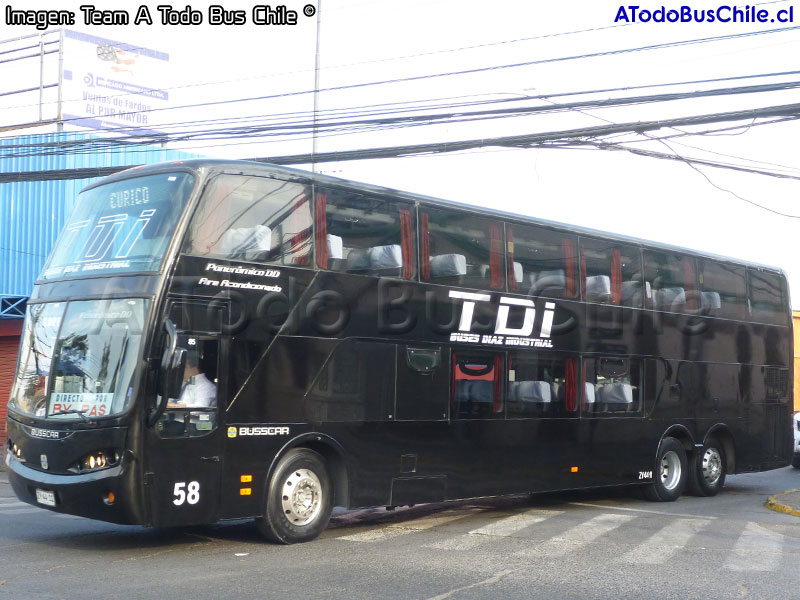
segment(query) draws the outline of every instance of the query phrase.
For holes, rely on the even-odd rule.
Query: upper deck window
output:
[[[420,215],[421,271],[422,279],[436,283],[486,289],[504,289],[503,225],[499,222],[461,212],[425,208]]]
[[[169,243],[194,183],[192,174],[180,172],[134,177],[99,186],[81,193],[73,210],[41,274],[41,279],[48,280],[92,275],[158,271]]]
[[[641,255],[637,248],[620,244],[616,242],[582,238],[581,243],[581,253],[582,289],[584,299],[588,302],[611,304],[634,307],[641,307],[643,303],[643,284]]]
[[[702,288],[700,295],[700,306],[704,314],[735,319],[745,319],[747,297],[744,268],[719,262],[713,260],[701,259],[700,263],[701,267],[700,273]]]
[[[315,197],[317,254],[317,266],[323,269],[349,273],[400,277],[411,280],[415,274],[415,255],[413,211],[411,205],[379,198],[329,189],[317,188]]]
[[[658,252],[644,251],[645,275],[645,292],[646,306],[660,311],[673,312],[693,312],[699,308],[697,284],[696,262],[694,258],[669,252]]]
[[[509,289],[532,296],[544,296],[554,298],[577,298],[577,240],[575,236],[538,227],[514,224],[507,226],[508,269]]]
[[[213,179],[203,197],[190,225],[183,251],[190,254],[236,260],[307,266],[311,267],[312,226],[309,196],[305,185],[261,177],[237,175],[221,175]]]
[[[779,274],[759,269],[752,268],[748,270],[750,309],[753,320],[764,323],[785,325],[787,321],[788,309],[786,305],[783,281]]]

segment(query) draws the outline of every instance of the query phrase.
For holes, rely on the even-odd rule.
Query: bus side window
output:
[[[504,418],[501,378],[502,366],[502,355],[484,352],[464,352],[457,350],[453,352],[452,365],[452,392],[454,415],[460,419],[481,419]]]
[[[787,321],[788,309],[785,300],[786,296],[782,279],[779,274],[753,268],[747,268],[749,288],[750,317],[755,321],[763,323],[785,325]]]
[[[311,267],[312,231],[311,210],[305,185],[260,177],[249,177],[225,174],[212,179],[190,224],[183,251],[188,254],[229,259]]]
[[[581,238],[581,286],[585,302],[602,303],[634,307],[641,307],[643,303],[643,284],[641,255],[638,248],[617,243],[587,238]]]
[[[594,359],[584,359],[583,413],[592,416],[598,416],[618,414],[641,414],[642,410],[641,391],[641,368],[639,360],[623,357],[601,357]]]
[[[547,353],[518,352],[508,355],[508,391],[507,418],[544,417],[577,417],[576,388],[576,359]]]
[[[420,218],[421,275],[423,280],[442,284],[487,289],[503,290],[505,285],[505,274],[503,244],[503,224],[486,218],[449,210],[425,209]]]
[[[317,189],[315,198],[317,249],[317,266],[322,269],[358,274],[364,274],[411,279],[415,276],[415,251],[413,205],[397,202],[388,202],[382,199],[330,189]]]
[[[510,266],[508,270],[509,289],[531,296],[542,296],[554,298],[577,298],[577,236],[538,227],[512,224],[506,226],[507,234],[507,256]]]
[[[745,318],[747,294],[744,268],[711,260],[700,259],[700,279],[701,283],[700,302],[703,314],[740,320]]]
[[[645,297],[647,307],[666,312],[691,312],[699,308],[697,282],[696,263],[693,257],[667,252],[644,251],[645,275]]]
[[[179,398],[171,398],[164,413],[160,418],[156,426],[157,433],[162,437],[194,437],[206,435],[217,428],[217,411],[219,384],[219,343],[217,339],[186,335],[180,335],[178,345],[187,350],[187,358],[184,374],[184,381]]]

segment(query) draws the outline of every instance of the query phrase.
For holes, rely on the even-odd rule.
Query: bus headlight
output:
[[[17,460],[21,462],[26,462],[21,448],[15,443],[9,440],[8,446],[11,453]]]
[[[119,451],[107,450],[94,452],[83,458],[81,465],[81,470],[86,471],[97,470],[118,464],[120,459]]]

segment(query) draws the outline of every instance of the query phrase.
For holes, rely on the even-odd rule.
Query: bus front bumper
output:
[[[135,524],[141,521],[132,516],[129,489],[125,482],[130,480],[124,464],[88,473],[71,475],[57,475],[30,468],[7,452],[5,459],[8,469],[8,479],[17,497],[22,501],[38,507],[61,513],[121,524]]]

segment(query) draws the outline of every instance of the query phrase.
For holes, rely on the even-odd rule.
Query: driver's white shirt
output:
[[[203,373],[200,373],[190,378],[184,387],[180,397],[178,403],[187,407],[196,408],[212,407],[216,405],[216,385],[212,382]]]

